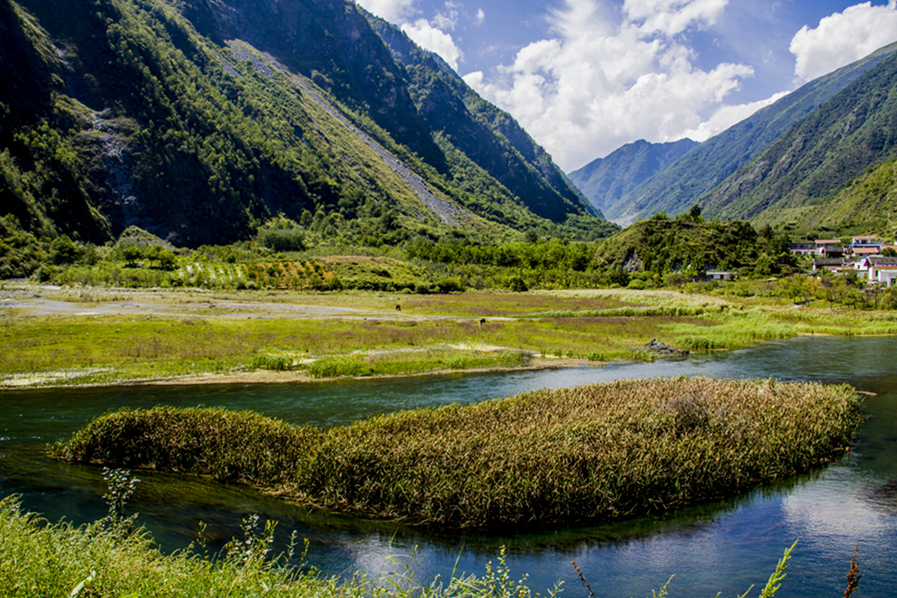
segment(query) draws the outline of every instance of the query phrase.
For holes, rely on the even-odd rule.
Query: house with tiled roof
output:
[[[882,244],[880,240],[875,236],[854,236],[852,239],[852,244],[851,244],[854,249],[862,247],[869,247],[874,246],[880,248]]]
[[[846,270],[855,269],[856,260],[841,258],[814,258],[812,270],[815,272],[825,270],[836,273],[841,273]]]
[[[821,256],[826,254],[828,250],[834,247],[841,245],[841,239],[817,239],[814,241],[816,248],[816,254]]]
[[[890,257],[876,255],[869,256],[859,261],[855,266],[859,274],[869,282],[878,283],[889,287],[893,285],[897,279],[897,257]]]
[[[801,242],[792,243],[790,247],[790,253],[797,255],[812,255],[816,254],[816,246],[814,242],[810,241],[799,241]]]

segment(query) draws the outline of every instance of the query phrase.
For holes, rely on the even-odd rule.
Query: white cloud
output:
[[[805,26],[793,37],[789,50],[796,56],[795,74],[807,81],[813,79],[864,57],[885,45],[897,41],[897,0],[891,0],[887,6],[873,6],[868,2],[848,7],[841,13],[835,13],[822,19],[817,28],[811,29]]]
[[[678,34],[690,28],[702,28],[713,24],[720,18],[729,0],[625,0],[623,9],[630,21],[640,24],[645,33],[657,32],[670,36]]]
[[[476,16],[474,22],[474,24],[478,26],[483,24],[485,20],[485,14],[484,10],[481,8],[477,10]]]
[[[454,29],[458,19],[457,5],[450,0],[445,2],[443,11],[438,12],[432,21],[421,18],[411,21],[412,17],[420,13],[416,0],[356,0],[357,3],[370,12],[386,20],[397,24],[419,46],[441,56],[453,69],[457,70],[459,61],[463,55],[450,34],[444,31]]]
[[[393,23],[399,22],[417,11],[415,6],[417,0],[356,0],[357,4],[361,6],[373,14]]]
[[[426,19],[419,19],[413,23],[403,23],[400,28],[417,44],[423,48],[437,54],[445,60],[454,70],[458,70],[458,61],[463,56],[450,34],[446,33],[430,24]]]
[[[634,140],[668,141],[682,138],[687,133],[707,135],[732,125],[750,108],[719,110],[727,95],[738,88],[742,80],[753,75],[752,67],[724,62],[707,71],[695,66],[695,56],[682,32],[707,26],[720,16],[726,0],[627,0],[623,11],[614,11],[603,0],[565,0],[564,10],[551,12],[553,38],[532,43],[519,51],[513,63],[494,73],[472,73],[464,79],[486,98],[510,112],[538,142],[546,148],[560,166],[568,171]]]
[[[453,2],[445,2],[445,12],[439,11],[434,18],[433,21],[436,27],[443,30],[452,30],[456,27],[458,19],[458,13],[456,6]]]

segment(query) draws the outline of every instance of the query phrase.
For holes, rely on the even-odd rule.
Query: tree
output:
[[[127,263],[128,267],[135,267],[137,260],[143,258],[144,252],[142,248],[135,244],[128,244],[121,248],[121,256]]]
[[[700,206],[696,203],[691,208],[689,212],[689,216],[691,220],[697,223],[699,222],[703,222],[704,220],[702,216],[702,210]]]
[[[76,263],[80,256],[80,250],[67,235],[63,235],[53,240],[50,244],[50,258],[53,264],[60,265]]]
[[[175,270],[177,263],[176,255],[170,250],[163,248],[158,254],[157,259],[159,264],[159,268],[166,271]]]

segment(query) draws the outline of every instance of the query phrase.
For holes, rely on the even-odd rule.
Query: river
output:
[[[215,547],[238,533],[241,519],[253,513],[276,521],[280,549],[293,530],[310,541],[307,562],[329,575],[348,576],[361,569],[375,576],[404,570],[414,553],[415,578],[422,582],[460,572],[484,574],[486,562],[496,562],[500,546],[506,546],[512,576],[528,575],[527,585],[543,594],[561,580],[565,595],[587,596],[570,562],[575,560],[599,596],[648,596],[675,574],[669,588],[673,596],[739,596],[753,584],[762,588],[784,550],[799,539],[781,594],[801,597],[842,595],[851,557],[859,545],[863,576],[856,597],[896,595],[897,581],[897,337],[852,338],[817,337],[770,343],[744,350],[680,360],[521,372],[273,385],[156,386],[0,392],[0,495],[21,494],[24,507],[56,521],[62,518],[79,524],[105,515],[104,485],[99,468],[55,462],[44,455],[45,444],[68,436],[94,416],[118,407],[149,407],[160,404],[250,409],[288,421],[323,426],[346,424],[371,415],[411,408],[480,401],[544,387],[559,387],[624,378],[689,376],[769,378],[849,383],[870,394],[863,407],[869,416],[846,457],[810,474],[730,500],[599,526],[523,531],[513,535],[435,534],[382,522],[373,522],[302,509],[238,485],[216,484],[192,477],[137,471],[142,480],[129,506],[165,550],[181,549],[195,539],[202,520]]]

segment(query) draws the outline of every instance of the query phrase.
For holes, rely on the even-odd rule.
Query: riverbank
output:
[[[543,368],[574,364],[650,360],[658,356],[644,347],[652,338],[682,350],[701,352],[740,348],[766,341],[814,334],[841,335],[897,334],[897,313],[786,306],[772,301],[657,291],[604,290],[512,292],[472,292],[450,295],[413,295],[390,293],[211,292],[192,290],[144,290],[69,288],[4,283],[0,291],[0,388],[78,387],[141,384],[278,383],[353,377],[382,377],[440,373]]]

